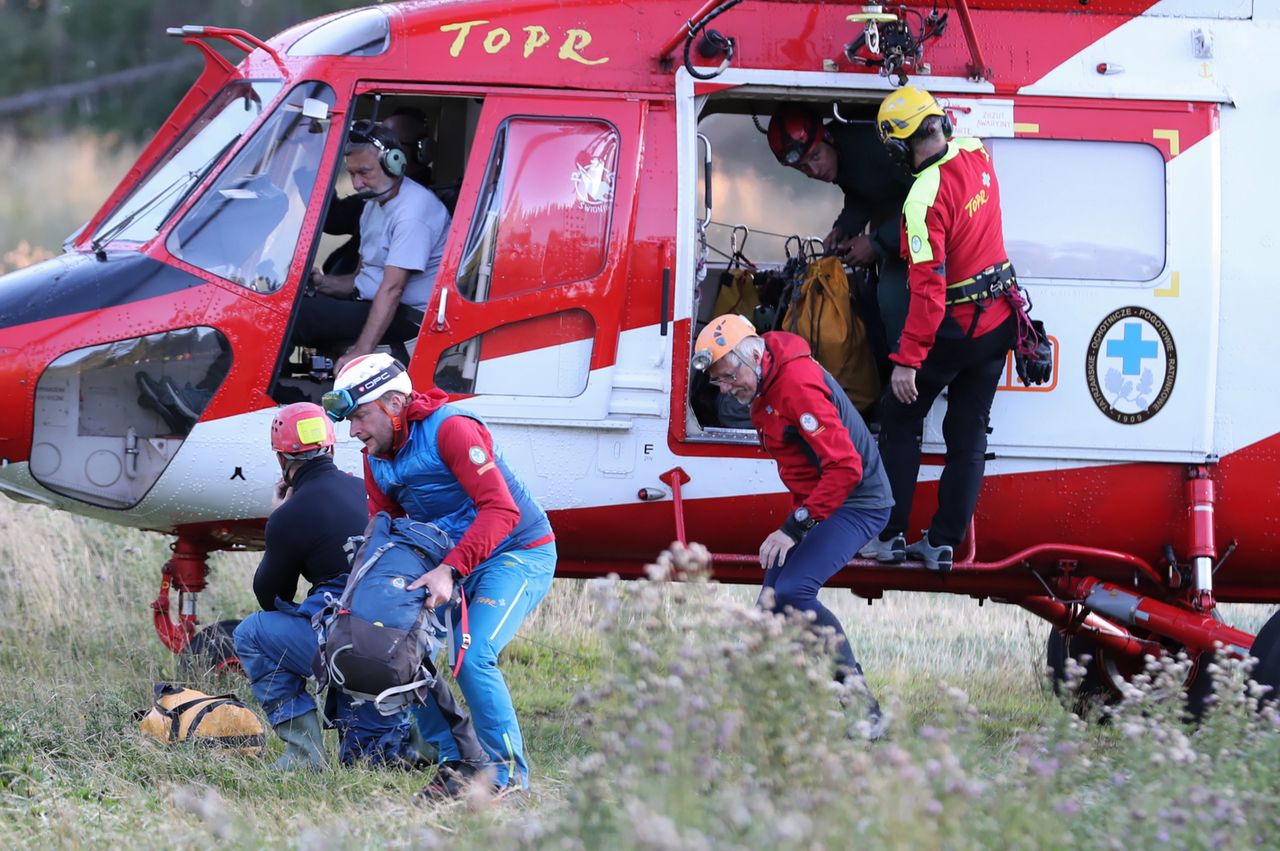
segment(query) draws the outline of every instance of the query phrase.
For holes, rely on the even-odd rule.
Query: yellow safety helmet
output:
[[[745,338],[756,335],[756,330],[750,321],[738,314],[724,314],[713,319],[699,334],[697,338],[691,363],[694,369],[704,371],[731,351]]]
[[[944,120],[944,134],[950,137],[950,123],[945,112],[929,92],[916,86],[905,86],[887,95],[880,105],[877,118],[877,125],[882,141],[886,142],[890,139],[906,140],[915,133],[925,118],[931,115],[941,116]]]

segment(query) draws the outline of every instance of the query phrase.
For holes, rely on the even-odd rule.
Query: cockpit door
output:
[[[485,98],[455,214],[452,237],[440,269],[412,362],[415,383],[431,383],[455,396],[467,397],[467,407],[491,419],[517,421],[602,421],[607,416],[617,353],[638,164],[642,108],[638,102],[617,98],[503,94]]]

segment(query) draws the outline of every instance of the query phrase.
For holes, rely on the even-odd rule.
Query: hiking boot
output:
[[[144,371],[135,373],[136,382],[140,392],[137,402],[140,407],[153,411],[163,419],[171,434],[186,435],[191,430],[194,420],[186,417],[180,412],[173,409],[163,398],[167,394],[162,381],[157,381]]]
[[[274,731],[286,744],[285,753],[276,761],[276,768],[280,770],[313,769],[322,769],[326,762],[321,725],[317,711],[313,710],[275,726]]]
[[[855,676],[836,684],[839,691],[839,705],[843,711],[855,711],[859,705],[865,706],[865,717],[847,728],[846,737],[853,740],[875,741],[882,737],[888,729],[889,723],[883,714],[879,703],[870,690],[859,667]]]
[[[460,799],[486,766],[459,760],[449,760],[439,765],[435,777],[422,789],[416,794],[427,803],[436,803]]]
[[[883,714],[878,701],[871,697],[866,719],[867,727],[863,735],[867,741],[876,741],[883,737],[889,728],[889,721]]]
[[[865,559],[872,559],[881,563],[894,564],[903,562],[906,557],[906,543],[904,534],[898,534],[887,541],[875,537],[858,551],[859,556]]]
[[[949,545],[934,546],[929,541],[927,532],[921,540],[906,547],[905,553],[907,558],[924,562],[925,568],[943,573],[950,573],[953,563],[953,548]]]
[[[172,408],[191,419],[193,423],[198,419],[212,397],[212,393],[194,387],[189,383],[180,388],[170,378],[163,378],[162,383],[165,391],[164,398]]]

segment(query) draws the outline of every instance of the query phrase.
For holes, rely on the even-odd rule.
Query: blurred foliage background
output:
[[[73,128],[90,128],[126,141],[144,140],[157,128],[199,72],[201,63],[196,50],[165,34],[166,28],[190,23],[240,28],[265,39],[299,22],[339,10],[371,5],[378,0],[119,0],[0,0],[0,115],[0,129],[28,138],[48,137]],[[111,75],[130,69],[153,69],[144,83],[113,83]],[[231,49],[225,54],[235,62],[241,58]]]

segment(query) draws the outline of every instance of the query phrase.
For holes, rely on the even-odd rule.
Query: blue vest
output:
[[[447,404],[442,406],[425,419],[410,423],[407,440],[392,459],[368,455],[368,462],[374,481],[385,495],[401,506],[411,518],[432,522],[445,531],[456,545],[476,517],[477,508],[440,455],[437,440],[438,427],[450,416],[468,416],[483,424],[478,417]],[[495,447],[493,459],[504,478],[520,515],[517,525],[496,547],[490,557],[504,552],[521,549],[552,532],[545,513],[506,464]]]

